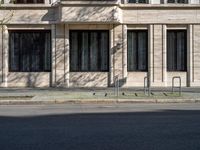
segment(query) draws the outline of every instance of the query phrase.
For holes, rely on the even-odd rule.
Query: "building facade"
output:
[[[151,87],[166,87],[172,85],[172,78],[179,75],[183,86],[200,86],[200,0],[81,0],[62,0],[58,1],[44,0],[3,0],[0,10],[0,20],[4,20],[1,27],[0,38],[0,86],[3,87],[104,87],[114,86],[116,77],[122,87],[144,86],[144,77],[149,76]]]

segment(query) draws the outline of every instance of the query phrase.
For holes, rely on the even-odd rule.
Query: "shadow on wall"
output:
[[[108,85],[107,81],[108,75],[108,73],[106,72],[86,72],[82,73],[72,72],[70,74],[70,86],[75,87],[107,87]]]
[[[109,86],[113,87],[117,85],[118,83],[119,85],[119,87],[123,87],[126,83],[127,81],[127,77],[123,77],[123,70],[126,69],[122,62],[123,60],[122,50],[123,48],[122,38],[122,34],[118,34],[117,38],[116,39],[115,44],[111,49],[110,51],[110,55],[113,55],[113,59],[114,60],[110,61],[110,66],[111,66],[115,67],[113,68],[113,72],[114,76],[112,78],[111,76],[111,72],[109,72],[109,76],[108,80]],[[117,68],[118,68],[122,69],[118,72],[117,73]],[[121,66],[117,66],[118,62]],[[116,77],[118,77],[118,81],[117,82]],[[113,79],[113,83],[112,81]]]
[[[37,73],[39,72],[29,72],[31,73],[23,72],[13,72],[8,74],[8,86],[17,87],[49,87],[51,84],[51,73],[47,72]]]
[[[98,22],[98,21],[105,22],[110,22],[117,21],[118,18],[114,15],[117,13],[117,9],[116,9],[113,7],[64,7],[60,13],[62,14],[62,18],[59,18],[63,21],[68,21],[83,22],[87,21]]]
[[[58,11],[54,8],[48,8],[43,9],[40,9],[39,11],[35,9],[31,10],[25,9],[23,10],[19,10],[15,11],[15,12],[13,16],[9,22],[12,23],[30,23],[35,24],[39,23],[44,22],[54,23],[58,15],[57,12]]]

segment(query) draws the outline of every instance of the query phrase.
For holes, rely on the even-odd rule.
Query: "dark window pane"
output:
[[[31,4],[44,3],[44,0],[14,0],[14,3],[17,4]]]
[[[173,0],[168,0],[168,3],[175,3],[177,1]]]
[[[29,4],[33,4],[34,2],[34,0],[26,0],[26,3]]]
[[[51,41],[50,43],[51,39],[51,35],[50,32],[48,32],[45,34],[45,38],[44,51],[45,49],[44,54],[44,61],[43,59],[44,66],[44,70],[49,70],[50,72],[51,68]]]
[[[100,70],[105,71],[109,70],[108,69],[109,63],[108,59],[109,55],[109,49],[108,51],[109,47],[108,48],[109,44],[109,39],[108,41],[109,37],[108,32],[101,32],[100,35],[100,45],[99,43],[100,47],[100,60],[99,58],[100,62]]]
[[[89,42],[88,44],[89,40],[89,36],[87,32],[82,32],[81,37],[81,50],[80,48],[81,56],[81,69],[82,71],[86,71],[89,70]]]
[[[78,65],[79,67],[78,63],[79,59],[78,50],[78,44],[79,46],[78,39],[78,32],[71,32],[70,39],[71,39],[70,42],[71,51],[70,52],[70,59],[71,57],[70,62],[70,70],[77,71],[78,71]]]
[[[147,0],[138,0],[138,3],[147,3]]]
[[[44,3],[44,0],[37,0],[36,3]]]
[[[186,0],[177,0],[177,3],[188,3],[188,1]]]
[[[128,58],[127,56],[128,62],[128,71],[147,71],[148,65],[148,56],[147,58],[148,52],[148,36],[147,31],[142,31],[144,30],[138,31],[134,30],[136,31],[128,31]]]
[[[15,0],[14,3],[17,4],[23,4],[24,2],[24,0]]]
[[[176,50],[175,52],[176,46],[176,39],[175,32],[172,32],[168,31],[167,38],[167,63],[168,61],[167,67],[168,65],[168,70],[175,70],[176,66],[175,68],[176,62]]]
[[[147,32],[138,32],[138,70],[147,70],[147,64],[146,66],[147,62],[147,57],[146,59],[147,55]]]
[[[93,71],[98,71],[98,64],[100,57],[98,53],[98,47],[99,49],[98,45],[99,47],[98,43],[99,45],[98,39],[99,41],[98,37],[98,33],[96,32],[91,32],[90,41],[91,41],[90,46],[90,51],[91,49],[90,54],[90,61],[91,59],[90,63],[90,67],[92,68],[89,68]]]
[[[19,70],[19,57],[20,53],[19,55],[20,50],[19,49],[20,47],[19,34],[15,33],[13,34],[11,34],[10,37],[10,41],[8,42],[10,42],[9,46],[10,44],[10,49],[12,49],[12,51],[10,53],[10,59],[12,59],[12,61],[10,63],[10,67],[15,71]],[[14,43],[16,44],[11,44]]]
[[[128,3],[147,3],[147,0],[129,0]]]
[[[187,50],[187,43],[186,37],[187,39],[186,31],[182,30],[173,31],[173,30],[167,32],[167,67],[168,71],[186,71],[187,69],[187,54],[186,56]]]
[[[50,71],[51,69],[51,42],[50,31],[11,31],[9,32],[10,36],[10,58],[9,62],[10,70],[10,71],[29,72]]]
[[[138,1],[136,0],[130,0],[127,2],[132,3],[136,3]]]
[[[128,70],[137,70],[137,36],[136,32],[134,32],[128,31]]]
[[[108,67],[109,47],[109,39],[108,32],[106,31],[94,31],[90,30],[92,31],[70,31],[70,71],[108,71]]]
[[[166,2],[171,3],[188,3],[188,0],[169,0]]]

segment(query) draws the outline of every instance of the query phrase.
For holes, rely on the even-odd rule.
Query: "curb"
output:
[[[34,105],[49,104],[89,104],[100,104],[117,103],[153,103],[200,103],[200,99],[117,99],[119,100],[113,99],[69,99],[65,100],[61,99],[55,99],[53,100],[0,100],[0,105],[31,105],[36,104]]]

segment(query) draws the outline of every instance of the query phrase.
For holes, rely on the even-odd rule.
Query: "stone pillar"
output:
[[[164,63],[163,46],[163,26],[161,25],[153,25],[153,39],[152,43],[153,47],[152,48],[152,53],[153,57],[151,63],[152,61],[152,86],[164,86]]]
[[[110,35],[109,33],[110,37],[110,49],[109,47],[110,51],[109,60],[110,60],[109,65],[110,66],[109,71],[109,78],[108,76],[109,80],[109,83],[108,81],[109,85],[107,86],[113,86],[114,82],[114,48],[115,50],[114,45],[114,25],[110,25]]]
[[[123,35],[122,39],[123,37],[123,41],[122,45],[123,51],[122,50],[123,54],[122,58],[123,62],[122,60],[123,65],[122,63],[123,71],[123,72],[122,76],[125,81],[126,81],[127,75],[127,25],[123,25],[122,28],[123,26]]]
[[[152,53],[153,49],[153,25],[149,25],[148,30],[148,71],[147,76],[148,76],[150,80],[149,85],[150,83],[150,87],[152,85],[153,77],[153,51]]]
[[[3,57],[2,53],[3,51],[3,28],[2,30],[3,26],[0,26],[0,61],[1,59],[0,64],[0,86],[2,86],[3,78],[3,71],[2,73],[3,69],[3,65],[2,63]]]
[[[192,72],[193,72],[192,75],[193,75],[192,80],[192,85],[190,86],[200,86],[200,25],[193,25],[193,37],[192,35],[193,39],[192,37],[193,41],[192,39],[193,45],[193,50],[191,56],[192,54],[192,60],[193,58],[192,65],[193,63]]]
[[[162,72],[163,77],[162,78],[162,82],[164,82],[164,85],[167,86],[167,26],[166,25],[162,25],[162,32],[163,34],[162,39],[163,45],[162,43],[163,47],[163,55],[162,53],[163,59],[163,67],[162,65],[163,68],[162,70],[163,74]]]
[[[123,26],[121,25],[117,25],[115,26],[114,27],[114,39],[113,54],[114,60],[113,58],[114,70],[113,74],[114,80],[117,76],[118,77],[120,84],[120,86],[123,86],[124,82],[123,75],[123,57],[122,59],[123,53],[123,46],[122,48],[123,42],[123,37],[122,39],[123,33],[122,35],[123,31]]]
[[[69,87],[69,80],[70,66],[70,60],[69,62],[70,58],[69,54],[70,54],[69,40],[70,36],[69,38],[69,25],[65,25],[65,52],[64,56],[66,57],[64,57],[65,63],[65,67],[64,65],[65,71],[65,77],[64,82],[67,87]]]
[[[55,42],[56,42],[55,45],[55,80],[56,86],[66,86],[64,85],[65,81],[65,28],[63,24],[58,24],[60,25],[56,25],[55,36],[56,37]]]
[[[8,80],[7,82],[8,76],[8,56],[9,48],[8,50],[9,46],[9,39],[8,30],[7,26],[4,25],[3,30],[3,49],[2,47],[3,53],[2,52],[3,56],[3,60],[2,62],[3,70],[2,68],[3,82],[3,86],[5,87],[9,86],[6,84],[8,84]]]
[[[56,86],[56,68],[55,64],[56,60],[56,25],[51,25],[51,30],[52,44],[52,62],[51,77],[51,86]]]
[[[69,44],[68,40],[69,38],[67,33],[66,37],[65,35],[67,32],[65,27],[66,26],[62,24],[60,25],[52,25],[52,81],[52,86],[66,86],[66,84],[69,80],[68,75],[69,71],[67,71],[69,67],[70,66],[66,65],[66,59],[67,61],[70,59],[67,59],[67,52],[69,48]],[[68,84],[67,85],[68,87]]]
[[[187,36],[187,86],[191,86],[191,85],[194,80],[193,69],[193,64],[194,66],[193,61],[193,55],[194,57],[193,48],[193,25],[188,25]]]

